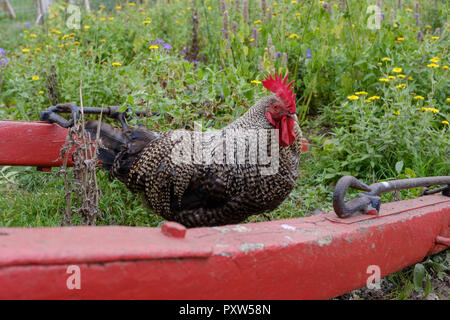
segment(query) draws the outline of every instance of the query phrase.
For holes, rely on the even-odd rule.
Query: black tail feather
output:
[[[137,160],[142,152],[148,144],[159,136],[157,133],[141,128],[129,128],[127,132],[123,132],[119,129],[105,123],[101,123],[100,130],[101,147],[99,149],[98,156],[103,165],[104,169],[123,182],[126,178],[135,160]],[[96,139],[99,122],[95,120],[89,120],[85,125],[85,130],[91,135],[91,139]]]

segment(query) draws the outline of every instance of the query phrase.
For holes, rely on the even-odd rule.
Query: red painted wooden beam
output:
[[[5,299],[199,299],[328,299],[366,285],[367,280],[378,267],[382,277],[422,260],[425,256],[446,249],[445,240],[450,237],[450,198],[440,195],[430,195],[415,199],[383,204],[379,216],[360,216],[343,220],[336,219],[334,213],[317,215],[312,217],[257,223],[185,230],[180,224],[168,223],[163,228],[105,227],[23,228],[0,228],[0,298]]]
[[[27,166],[35,166],[39,168],[48,168],[62,165],[63,160],[59,151],[65,142],[67,134],[67,129],[63,128],[56,124],[50,124],[46,122],[36,122],[20,121],[0,120],[0,165]],[[68,165],[72,165],[70,160]]]

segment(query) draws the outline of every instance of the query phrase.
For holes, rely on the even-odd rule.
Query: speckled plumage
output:
[[[244,138],[243,132],[258,132],[258,136],[262,129],[275,129],[265,116],[266,107],[276,102],[283,103],[278,96],[272,95],[261,99],[242,116],[221,130],[204,134],[193,131],[174,130],[156,134],[150,131],[139,135],[133,139],[128,133],[127,144],[120,142],[120,146],[115,148],[113,162],[108,166],[107,160],[105,166],[113,177],[117,177],[128,186],[131,191],[143,194],[147,206],[157,214],[168,220],[179,222],[187,227],[210,226],[238,223],[250,216],[274,210],[289,194],[294,187],[298,174],[299,156],[301,152],[302,132],[295,120],[295,141],[289,146],[280,146],[276,141],[273,150],[279,152],[278,169],[272,175],[260,170],[265,166],[255,160],[262,150],[255,147],[253,138]],[[193,150],[193,146],[202,146],[203,158],[197,160],[196,155],[188,156],[181,162],[179,155],[185,155],[187,150]],[[223,151],[232,145],[236,148],[239,143],[246,145],[245,152],[235,151],[223,156]],[[111,132],[112,128],[102,123],[102,132]],[[237,134],[236,141],[229,139],[232,132]],[[271,148],[266,139],[261,148]],[[86,124],[87,129],[96,127],[96,123]],[[235,161],[227,161],[230,154]],[[246,159],[236,164],[237,158]],[[212,160],[208,161],[207,156],[212,156]]]

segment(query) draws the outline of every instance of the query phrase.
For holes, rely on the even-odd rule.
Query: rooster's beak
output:
[[[295,113],[290,113],[292,114],[288,114],[287,116],[297,121],[298,121],[297,114]]]

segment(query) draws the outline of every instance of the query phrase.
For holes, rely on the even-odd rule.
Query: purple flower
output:
[[[310,49],[307,49],[307,52],[306,59],[310,59],[311,57],[311,53]]]
[[[222,70],[223,70],[223,67],[219,65],[219,69]]]
[[[171,50],[172,48],[172,46],[168,43],[164,43],[163,46],[163,48],[167,50]]]
[[[280,58],[282,56],[281,52],[277,52],[276,55],[277,58]]]
[[[156,40],[150,41],[151,44],[156,44],[161,45],[165,43],[165,41],[163,39],[159,38]]]
[[[196,60],[191,60],[192,63],[197,64],[200,62]]]
[[[2,48],[0,48],[0,66],[6,66],[8,63],[8,59],[5,55],[5,50]]]
[[[32,24],[29,22],[28,21],[25,25],[25,26],[28,30],[30,28]]]
[[[180,50],[180,54],[184,54],[188,51],[185,49],[181,51]]]

